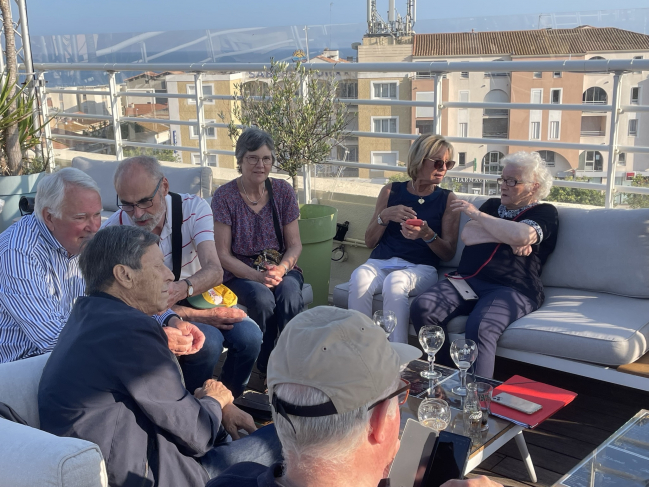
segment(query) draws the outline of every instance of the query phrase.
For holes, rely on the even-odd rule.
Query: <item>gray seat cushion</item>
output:
[[[646,353],[649,348],[649,299],[635,299],[595,292],[549,287],[545,289],[546,300],[540,309],[512,323],[501,336],[498,345],[506,348],[607,365],[616,366],[633,362]]]
[[[313,292],[312,287],[309,283],[304,283],[302,293],[305,307],[307,308],[313,301]],[[247,312],[247,307],[241,304],[238,304],[237,307]]]
[[[0,473],[0,485],[15,487],[49,486],[54,487],[103,487],[109,485],[104,461],[99,447],[93,443],[75,438],[61,438],[37,429],[0,418]]]
[[[170,190],[181,193],[197,194],[204,198],[212,197],[212,182],[213,174],[211,168],[191,165],[164,163],[162,167],[163,173],[169,182]],[[108,211],[117,211],[117,195],[113,183],[113,177],[119,161],[99,161],[82,157],[75,157],[72,161],[72,166],[81,170],[93,178],[100,188],[103,210]]]
[[[38,411],[38,388],[42,372],[50,354],[43,355],[7,363],[0,364],[0,402],[4,402],[11,407],[31,426],[36,428],[40,427]]]

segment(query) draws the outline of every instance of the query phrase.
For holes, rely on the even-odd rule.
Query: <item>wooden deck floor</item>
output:
[[[530,486],[546,487],[552,485],[641,409],[649,407],[649,393],[642,392],[561,372],[521,363],[498,357],[496,363],[495,378],[503,381],[516,374],[577,392],[578,396],[572,403],[535,429],[523,433],[537,473],[537,483],[531,483],[513,439],[480,465],[469,477],[476,475],[486,475],[503,485],[515,487]],[[263,381],[255,368],[248,387],[258,391],[264,391]]]

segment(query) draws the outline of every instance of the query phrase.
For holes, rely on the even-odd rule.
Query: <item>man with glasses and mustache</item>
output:
[[[261,330],[242,310],[235,308],[194,309],[186,299],[198,295],[222,283],[223,271],[215,248],[212,212],[206,201],[196,195],[181,194],[175,197],[182,208],[180,267],[178,279],[169,285],[168,311],[164,313],[170,349],[176,354],[183,370],[187,389],[191,391],[201,386],[205,380],[210,379],[225,345],[228,349],[228,356],[223,368],[221,380],[232,392],[235,397],[243,393],[259,351],[262,337]],[[121,161],[115,173],[114,182],[120,209],[102,226],[127,225],[139,227],[160,237],[160,245],[167,267],[173,270],[173,246],[173,205],[168,182],[164,176],[159,162],[154,157],[138,156]]]

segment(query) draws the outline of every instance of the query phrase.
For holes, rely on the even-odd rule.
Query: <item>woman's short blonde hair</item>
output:
[[[407,167],[407,173],[413,180],[417,179],[418,173],[423,163],[424,159],[441,154],[440,158],[448,151],[448,159],[452,161],[454,154],[454,149],[451,143],[446,140],[443,136],[432,134],[423,134],[411,146],[408,154]]]
[[[553,177],[547,168],[545,163],[537,152],[528,153],[524,151],[519,151],[508,155],[500,161],[504,169],[506,166],[511,165],[519,167],[523,170],[524,176],[527,180],[540,184],[537,193],[537,197],[539,201],[544,199],[549,195],[553,182]]]

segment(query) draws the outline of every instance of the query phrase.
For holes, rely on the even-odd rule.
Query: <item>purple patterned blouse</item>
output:
[[[214,194],[211,205],[215,222],[223,223],[231,227],[232,239],[231,249],[235,257],[247,265],[251,265],[254,259],[262,250],[271,249],[280,250],[280,246],[275,233],[271,208],[268,202],[257,215],[246,203],[240,193],[235,179],[217,189]],[[273,190],[273,195],[283,236],[284,226],[299,218],[299,208],[292,185],[283,180],[270,178]],[[224,270],[224,283],[235,277],[231,272]]]

